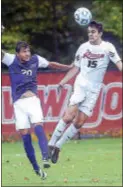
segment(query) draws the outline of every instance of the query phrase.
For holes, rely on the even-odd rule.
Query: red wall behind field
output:
[[[101,93],[94,110],[93,117],[89,118],[87,122],[80,131],[82,136],[95,135],[106,134],[104,135],[121,136],[122,134],[122,74],[119,72],[113,71],[115,72],[107,72],[105,76],[104,83]],[[38,82],[38,86],[39,96],[41,100],[43,110],[45,119],[44,127],[47,135],[51,134],[55,127],[57,122],[64,112],[67,106],[71,93],[72,89],[72,85],[74,81],[74,79],[64,86],[64,87],[60,93],[57,92],[57,85],[63,77],[65,73],[61,72],[54,73],[48,72],[39,73],[37,78]],[[15,130],[14,123],[14,119],[12,103],[11,95],[10,82],[8,74],[2,74],[2,134],[3,140],[10,135],[10,136],[14,134],[16,136],[17,134]]]

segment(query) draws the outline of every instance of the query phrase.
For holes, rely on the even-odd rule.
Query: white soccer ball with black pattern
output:
[[[82,26],[86,26],[87,25],[91,22],[92,16],[92,14],[90,10],[86,8],[82,7],[83,8],[78,8],[74,13],[74,18],[77,23]]]

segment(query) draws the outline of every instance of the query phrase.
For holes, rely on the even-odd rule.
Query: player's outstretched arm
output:
[[[6,52],[3,50],[2,51],[2,58],[1,62],[7,66],[9,66],[13,63],[15,56],[15,54],[11,54]]]
[[[2,56],[1,55],[2,59],[2,61],[6,53],[2,48],[1,54]]]
[[[63,70],[70,70],[73,66],[73,64],[67,65],[62,64],[55,62],[49,62],[49,67],[54,69]]]
[[[1,52],[1,62],[5,63],[3,61],[4,58],[7,53],[6,51],[2,49]],[[1,29],[2,34],[3,33],[5,29],[5,28],[2,24]]]
[[[79,67],[78,67],[74,65],[67,73],[64,78],[60,81],[59,86],[61,86],[61,87],[74,77],[79,71]]]
[[[122,61],[118,61],[116,64],[117,68],[121,71],[122,71]]]
[[[15,55],[13,54],[11,54],[2,49],[1,52],[1,62],[6,65],[8,66],[12,64],[15,57]],[[1,29],[2,34],[3,33],[5,29],[5,28],[2,24]]]
[[[6,52],[2,49],[1,52],[1,58],[2,56],[1,62],[4,57]],[[2,24],[1,29],[1,33],[3,33],[5,29],[5,28]]]

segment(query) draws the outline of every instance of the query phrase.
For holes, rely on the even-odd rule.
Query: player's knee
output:
[[[74,117],[74,113],[72,112],[66,112],[63,117],[63,120],[67,123],[73,122],[72,121]]]
[[[43,123],[42,122],[41,122],[34,123],[34,126],[39,126],[39,125],[43,126]]]
[[[88,118],[88,116],[86,114],[82,113],[81,114],[77,116],[78,117],[74,119],[74,123],[76,128],[78,129],[82,127]]]
[[[83,125],[83,123],[81,122],[77,122],[79,123],[75,123],[75,127],[78,129],[80,129]]]
[[[25,135],[29,133],[29,129],[20,129],[19,131],[21,135]]]

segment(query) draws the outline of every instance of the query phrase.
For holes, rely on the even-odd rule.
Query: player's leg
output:
[[[33,167],[33,169],[35,170],[36,174],[39,170],[40,169],[38,164],[36,160],[34,148],[33,148],[31,136],[28,129],[21,129],[19,130],[22,138],[24,148],[27,156],[29,160]]]
[[[40,150],[42,154],[42,156],[43,164],[44,168],[48,168],[50,167],[49,158],[48,145],[48,141],[46,136],[41,122],[37,123],[35,123],[34,126],[35,133],[38,139],[38,142]]]
[[[99,90],[94,91],[94,90],[92,91],[88,91],[86,94],[86,99],[81,103],[80,104],[78,108],[79,108],[79,112],[76,116],[73,121],[73,124],[71,124],[60,139],[61,140],[58,140],[55,146],[57,147],[54,150],[54,154],[52,156],[52,162],[55,163],[57,162],[58,158],[59,152],[63,144],[70,139],[72,139],[79,130],[84,124],[88,118],[89,117],[92,115],[93,109],[95,105],[99,95]]]
[[[29,115],[31,123],[34,125],[34,130],[36,135],[38,139],[38,142],[39,146],[42,156],[43,164],[44,168],[46,168],[50,167],[50,163],[48,161],[49,157],[48,150],[48,143],[47,138],[44,131],[43,124],[43,113],[41,107],[40,100],[36,96],[29,98]]]
[[[36,160],[35,153],[32,143],[31,136],[29,131],[30,125],[28,120],[28,116],[27,116],[25,111],[22,109],[21,105],[23,105],[23,101],[22,99],[15,102],[14,107],[15,118],[16,124],[16,130],[18,130],[20,132],[23,143],[24,149],[26,153],[27,157],[32,165],[33,168],[36,173],[40,170],[38,169],[40,169],[38,164]]]
[[[88,116],[82,112],[78,111],[78,113],[74,119],[72,124],[68,127],[68,130],[67,128],[63,135],[60,139],[60,140],[57,141],[55,146],[59,148],[60,150],[62,146],[66,141],[67,141],[71,139],[76,135],[80,128],[85,122],[87,120]]]
[[[73,105],[75,106],[69,106],[64,115],[60,120],[57,125],[48,144],[49,145],[49,149],[53,150],[52,149],[54,145],[55,147],[55,144],[59,138],[60,138],[66,127],[68,123],[71,123],[76,114],[78,110],[78,109],[77,105]]]
[[[85,96],[84,89],[82,92],[81,89],[80,85],[76,82],[75,81],[74,87],[74,91],[70,99],[70,103],[68,108],[65,113],[65,114],[62,119],[61,119],[57,125],[55,130],[48,144],[51,148],[51,151],[53,147],[59,138],[60,138],[64,131],[68,123],[71,123],[74,118],[75,117],[77,112],[78,112],[78,103],[82,102],[83,100],[84,102]]]
[[[59,155],[60,149],[62,148],[63,144],[64,144],[75,136],[78,132],[80,128],[85,122],[87,120],[88,116],[82,112],[79,111],[75,118],[74,117],[73,123],[69,126],[60,139],[56,142],[53,154],[52,155],[52,162],[55,163],[57,162]]]
[[[78,131],[78,129],[80,129],[86,121],[88,118],[89,117],[92,115],[93,109],[95,105],[99,95],[99,90],[94,91],[94,90],[92,91],[88,91],[86,95],[86,97],[83,101],[83,102],[80,103],[78,107],[79,112],[78,112],[73,121],[73,124],[68,127],[68,128],[60,139],[60,140],[57,141],[55,145],[56,147],[61,148],[64,143],[68,140],[72,138]]]
[[[29,132],[29,129],[21,129],[19,130],[22,138],[25,151],[27,156],[29,160],[32,165],[35,172],[35,173],[41,177],[41,179],[45,179],[47,176],[47,174],[40,168],[38,164],[35,156],[35,152],[32,144],[31,136]]]

